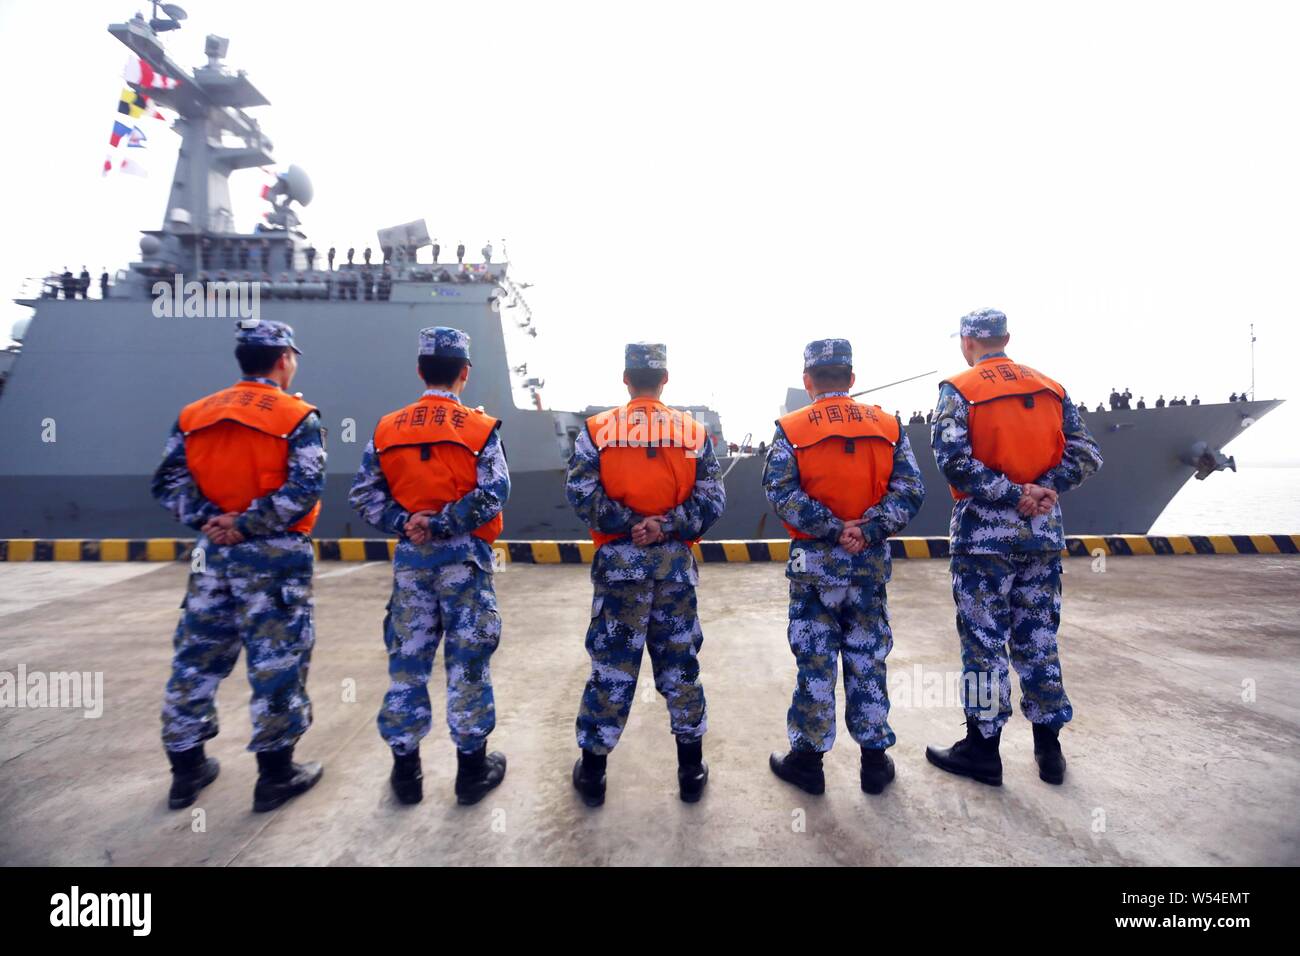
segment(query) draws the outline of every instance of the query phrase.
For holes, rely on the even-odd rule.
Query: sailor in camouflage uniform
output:
[[[887,538],[901,531],[921,508],[925,489],[907,437],[898,419],[876,406],[855,402],[848,393],[854,382],[851,343],[841,338],[810,342],[804,353],[804,384],[813,403],[780,419],[766,459],[763,481],[767,497],[793,537],[787,571],[790,596],[788,638],[798,666],[797,686],[786,718],[790,752],[770,755],[770,767],[780,778],[816,795],[824,792],[823,756],[834,744],[836,717],[835,689],[839,659],[844,658],[845,723],[861,750],[861,786],[865,792],[879,794],[894,777],[893,763],[885,751],[896,742],[888,721],[889,704],[885,660],[893,645],[885,595],[892,565]]]
[[[310,536],[325,481],[324,435],[317,409],[287,391],[297,369],[297,348],[289,325],[251,319],[238,322],[235,354],[244,376],[233,386],[184,407],[173,429],[152,482],[152,495],[180,521],[199,532],[181,615],[174,637],[174,660],[162,711],[163,741],[173,768],[169,807],[188,807],[220,771],[216,758],[204,756],[204,742],[219,732],[215,699],[219,682],[231,673],[242,647],[246,650],[253,734],[249,749],[255,753],[260,771],[254,796],[254,811],[269,811],[314,785],[323,773],[320,763],[293,763],[293,749],[312,721],[306,681],[314,639],[312,594],[313,548]]]
[[[1064,689],[1057,646],[1061,593],[1061,553],[1065,545],[1059,495],[1077,486],[1102,466],[1099,448],[1063,387],[1043,374],[1010,359],[1004,350],[1009,339],[1005,314],[986,309],[960,319],[961,350],[970,369],[942,383],[932,431],[932,446],[939,468],[949,482],[955,501],[950,525],[952,584],[963,665],[967,737],[949,748],[927,747],[927,758],[942,769],[993,785],[1001,785],[1000,732],[1011,715],[1008,657],[1020,678],[1022,714],[1032,723],[1035,753],[1041,779],[1059,785],[1066,768],[1058,737],[1060,728],[1073,717],[1072,707]]]
[[[591,417],[576,440],[566,485],[567,499],[590,529],[596,548],[591,570],[595,591],[585,645],[593,664],[576,720],[577,741],[583,753],[573,769],[573,781],[587,806],[598,806],[605,800],[607,755],[616,747],[630,712],[644,650],[648,647],[656,689],[667,701],[670,727],[677,741],[679,796],[688,803],[699,800],[709,773],[702,755],[702,739],[707,729],[706,706],[697,656],[703,640],[696,609],[697,564],[690,547],[722,516],[726,495],[707,429],[686,414],[666,406],[659,399],[668,377],[665,345],[638,343],[626,346],[624,379],[631,402]]]
[[[501,531],[510,480],[497,420],[460,402],[471,369],[469,335],[457,329],[437,326],[420,331],[418,367],[426,388],[418,401],[383,417],[367,447],[350,492],[350,504],[366,522],[385,533],[400,535],[394,557],[394,584],[383,628],[391,682],[378,717],[380,733],[395,758],[390,781],[398,801],[412,805],[423,799],[420,742],[431,730],[432,714],[428,690],[435,654],[445,635],[446,715],[459,763],[454,791],[460,804],[474,804],[504,780],[506,756],[487,750],[487,739],[495,726],[495,709],[489,662],[502,633],[493,584],[493,542]]]

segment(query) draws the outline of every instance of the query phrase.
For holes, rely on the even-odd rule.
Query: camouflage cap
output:
[[[629,343],[625,349],[625,369],[666,369],[666,344],[642,343]]]
[[[985,309],[967,314],[961,318],[959,328],[959,335],[963,337],[970,337],[979,339],[996,338],[1007,334],[1007,322],[1005,314],[995,309]]]
[[[431,327],[420,330],[419,337],[419,355],[424,355],[441,357],[470,359],[470,338],[466,332],[450,327]]]
[[[804,349],[804,369],[825,366],[852,366],[852,350],[850,342],[846,339],[833,338],[812,341]]]
[[[292,327],[282,322],[249,318],[239,320],[236,324],[236,340],[238,344],[292,348],[295,353],[302,354],[294,342]]]

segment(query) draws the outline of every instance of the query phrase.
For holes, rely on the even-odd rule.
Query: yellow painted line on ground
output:
[[[552,541],[534,542],[531,547],[535,563],[561,563],[561,556],[558,542]]]
[[[1079,536],[1079,540],[1083,543],[1085,549],[1090,555],[1095,553],[1099,549],[1105,554],[1109,555],[1111,552],[1107,543],[1103,537],[1097,536]]]
[[[1276,554],[1280,553],[1279,549],[1276,543],[1270,535],[1254,534],[1249,536],[1259,553],[1272,554]]]
[[[339,539],[338,544],[339,548],[340,560],[349,561],[365,561],[365,555],[364,541],[360,539]]]
[[[124,561],[128,560],[129,551],[127,539],[105,539],[100,542],[100,561]]]
[[[926,539],[911,537],[904,537],[899,539],[903,545],[905,553],[908,558],[917,558],[928,559],[930,556],[930,551]]]
[[[749,562],[750,556],[746,544],[741,541],[723,541],[722,544],[726,562]]]
[[[1238,554],[1238,551],[1230,536],[1226,535],[1209,535],[1208,538],[1211,543],[1216,554]]]
[[[76,539],[56,539],[53,544],[53,561],[76,561],[81,560],[81,541]]]
[[[153,561],[170,561],[176,558],[175,539],[159,538],[146,540],[146,560]]]
[[[1125,541],[1133,555],[1153,555],[1156,553],[1149,539],[1145,536],[1139,535],[1119,535],[1120,540]]]
[[[33,561],[35,554],[35,539],[11,539],[8,543],[8,561]]]
[[[138,547],[139,539],[0,539],[8,562],[31,562],[38,558],[62,562],[83,560],[83,549],[90,552],[89,560],[106,561],[130,561],[132,547]],[[1097,551],[1113,556],[1106,539],[1123,542],[1133,556],[1158,554],[1152,540],[1162,538],[1174,555],[1198,555],[1189,535],[1160,535],[1154,536],[1123,534],[1110,536],[1086,535],[1072,536],[1087,556]],[[788,539],[732,540],[711,542],[711,554],[727,564],[756,561],[788,562],[792,542]],[[597,548],[588,539],[557,541],[499,541],[493,549],[502,552],[501,564],[510,563],[509,546],[528,546],[535,564],[563,564],[562,547],[572,557],[571,547],[577,550],[581,561],[591,563]],[[187,557],[192,544],[189,539],[157,538],[143,540],[145,561],[171,561]],[[313,540],[313,551],[319,560],[323,543],[337,548],[339,561],[367,562],[367,547],[373,539],[325,539]],[[1285,553],[1288,540],[1300,551],[1300,534],[1247,534],[1255,549],[1253,553],[1276,555]],[[899,537],[905,558],[931,559],[930,543],[944,538]],[[1203,535],[1214,554],[1241,555],[1230,535]],[[398,541],[386,538],[387,557],[392,561]],[[703,551],[698,543],[691,548],[696,560],[704,563]]]

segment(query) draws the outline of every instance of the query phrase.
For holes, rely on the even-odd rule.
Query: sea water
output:
[[[1213,534],[1300,533],[1300,465],[1250,466],[1238,464],[1238,472],[1225,471],[1212,474],[1203,481],[1189,480],[1160,515],[1151,529],[1151,534]],[[1068,509],[1066,515],[1068,533]]]

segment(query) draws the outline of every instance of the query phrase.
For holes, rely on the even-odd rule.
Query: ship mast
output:
[[[1253,402],[1256,396],[1255,377],[1255,349],[1256,337],[1254,331],[1254,326],[1251,322],[1250,327],[1251,339],[1250,337],[1251,349],[1251,382],[1250,397]]]
[[[175,89],[148,88],[147,95],[179,115],[173,127],[182,138],[163,224],[156,236],[162,244],[157,257],[163,261],[193,265],[196,260],[196,236],[234,233],[228,178],[235,169],[272,165],[272,144],[244,108],[270,104],[242,72],[232,73],[222,65],[230,41],[215,35],[207,35],[205,47],[208,63],[190,73],[167,54],[158,33],[178,28],[185,12],[167,3],[163,9],[176,18],[167,21],[156,16],[148,22],[139,13],[127,23],[110,24],[108,31],[158,73],[181,81]],[[227,146],[225,133],[238,142]]]

